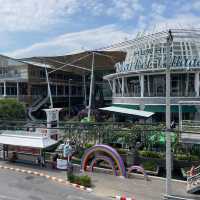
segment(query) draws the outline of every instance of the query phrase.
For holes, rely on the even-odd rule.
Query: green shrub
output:
[[[67,172],[67,177],[69,182],[74,183],[75,181],[75,175],[72,173]]]
[[[87,187],[91,187],[91,178],[87,175],[79,176],[75,175],[72,173],[67,173],[67,177],[69,182],[79,184],[77,185],[81,185]]]
[[[143,163],[142,164],[144,169],[150,171],[156,171],[157,169],[157,164],[153,161],[147,161]]]
[[[200,159],[198,156],[194,155],[179,154],[176,154],[175,157],[176,160],[180,160],[191,161],[199,161]]]
[[[126,154],[127,152],[125,149],[119,148],[117,149],[116,149],[119,154]]]
[[[145,157],[154,158],[158,158],[162,159],[163,157],[164,156],[160,153],[151,151],[141,151],[139,152],[141,156]]]
[[[79,177],[80,181],[80,185],[82,185],[86,187],[91,187],[91,178],[89,176],[85,175],[83,176],[81,176]]]
[[[86,143],[85,146],[86,149],[90,148],[94,145],[92,144]]]
[[[26,109],[24,104],[17,101],[18,100],[12,99],[0,99],[0,119],[7,119],[14,120],[25,119],[26,117]]]
[[[81,159],[84,153],[84,152],[85,151],[81,150],[79,151],[75,154],[75,158],[76,157]]]

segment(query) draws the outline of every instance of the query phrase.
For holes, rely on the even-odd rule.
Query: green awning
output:
[[[165,113],[166,109],[166,106],[164,105],[146,105],[144,110],[147,111],[152,112],[156,112]],[[197,110],[195,106],[193,105],[183,105],[182,108],[182,112],[186,113],[189,112],[193,112],[191,113],[197,112]],[[179,111],[179,109],[178,105],[172,105],[171,108],[171,112],[178,113]]]
[[[139,110],[140,108],[140,106],[138,105],[124,104],[113,104],[111,105],[115,107],[126,108],[131,109],[135,109]]]

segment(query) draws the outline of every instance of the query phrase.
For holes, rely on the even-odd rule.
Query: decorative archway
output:
[[[112,159],[115,164],[116,162],[119,171],[119,175],[122,176],[126,177],[126,170],[124,164],[124,163],[121,157],[116,150],[111,147],[107,145],[99,144],[100,145],[96,145],[86,150],[82,158],[81,169],[84,171],[88,170],[87,169],[88,162],[92,154],[96,153],[98,156],[105,155],[110,157],[110,159]]]
[[[128,170],[128,173],[132,172],[133,170],[137,170],[137,171],[142,173],[147,180],[147,177],[148,179],[147,174],[143,167],[136,165],[131,166]]]
[[[90,170],[92,173],[93,169],[93,168],[96,163],[96,162],[100,161],[104,161],[108,163],[111,167],[115,176],[117,176],[117,172],[115,168],[115,165],[112,159],[106,156],[96,156],[92,161],[90,165]]]

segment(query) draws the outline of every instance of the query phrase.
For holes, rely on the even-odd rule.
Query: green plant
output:
[[[85,151],[81,150],[79,151],[75,154],[75,158],[76,157],[81,159],[84,153],[84,152]]]
[[[79,177],[80,181],[80,185],[82,185],[86,187],[91,187],[91,178],[87,175],[83,175],[85,176],[81,176]]]
[[[180,160],[191,161],[199,161],[199,157],[195,155],[181,154],[176,154],[175,157],[176,160]]]
[[[141,151],[139,152],[141,156],[146,157],[153,158],[157,158],[162,159],[163,157],[164,156],[160,153],[151,151]]]
[[[93,145],[94,144],[86,143],[85,146],[86,149],[91,148]]]
[[[119,148],[117,149],[116,149],[119,154],[126,154],[127,152],[125,149]]]
[[[1,99],[0,102],[0,119],[11,119],[9,120],[18,119],[25,119],[26,117],[26,111],[25,111],[26,109],[24,104],[17,101],[18,100],[10,99]]]
[[[69,182],[79,184],[77,185],[81,185],[87,187],[91,187],[91,178],[87,175],[80,176],[76,175],[74,175],[74,174],[70,172],[71,173],[67,173],[67,177]]]
[[[71,172],[67,172],[67,177],[69,182],[74,183],[75,181],[76,176],[72,173]]]
[[[144,169],[150,171],[156,171],[157,169],[157,164],[153,161],[147,161],[142,163]]]

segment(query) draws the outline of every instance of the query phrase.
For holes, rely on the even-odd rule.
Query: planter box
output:
[[[178,169],[179,168],[191,167],[192,165],[197,166],[199,166],[200,165],[200,161],[196,161],[184,160],[176,160],[175,158],[174,163],[174,168]]]
[[[142,157],[141,155],[140,160],[141,158],[141,163],[144,162],[148,161],[152,161],[156,163],[159,167],[161,167],[165,168],[166,162],[164,159],[154,158],[146,157]]]
[[[143,169],[147,172],[146,173],[149,175],[152,175],[157,176],[159,172],[159,168],[161,167],[157,166],[156,171],[152,171]]]

